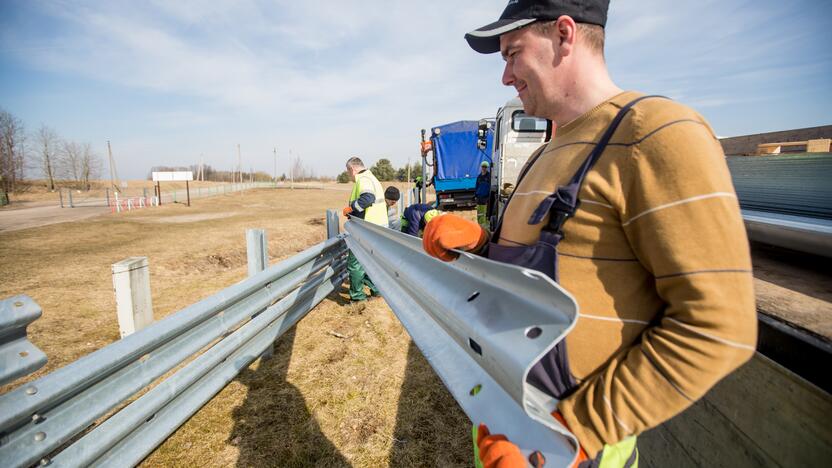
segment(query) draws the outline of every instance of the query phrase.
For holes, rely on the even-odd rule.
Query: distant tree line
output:
[[[415,181],[416,177],[421,176],[422,166],[420,162],[410,165],[406,164],[399,169],[395,169],[390,160],[385,158],[381,158],[374,165],[370,167],[371,172],[381,181],[386,182],[396,181],[407,182],[408,166],[410,169],[410,178],[409,182]],[[349,174],[345,171],[337,176],[336,181],[340,183],[350,183]]]
[[[43,125],[31,134],[28,134],[22,121],[7,111],[0,109],[0,205],[10,202],[10,194],[25,190],[30,185],[23,183],[27,170],[34,170],[43,177],[49,190],[55,190],[57,183],[83,190],[91,190],[91,181],[99,177],[102,166],[101,160],[92,150],[91,144],[87,142],[78,142],[62,138],[50,127]]]
[[[269,182],[274,180],[274,175],[263,171],[219,170],[205,163],[202,167],[202,177],[204,181],[228,182]],[[297,182],[320,181],[325,181],[332,180],[332,177],[322,176],[318,176],[314,170],[304,165],[298,156],[291,163],[291,168],[288,174],[284,172],[276,180],[283,181],[293,180]],[[150,169],[147,176],[148,181],[152,179],[152,172],[179,171],[192,171],[194,180],[198,180],[199,174],[199,164],[187,166],[155,166]]]

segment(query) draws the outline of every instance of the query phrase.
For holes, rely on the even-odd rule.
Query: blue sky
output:
[[[203,154],[207,163],[224,170],[236,162],[236,144],[241,144],[243,167],[273,172],[273,147],[277,147],[280,173],[288,167],[289,150],[320,174],[337,175],[348,156],[358,155],[371,162],[386,156],[397,166],[418,157],[419,129],[451,121],[489,117],[515,93],[499,83],[503,63],[498,55],[481,56],[468,49],[462,34],[497,18],[505,0],[405,1],[151,1],[75,1],[1,0],[0,5],[0,107],[20,117],[31,131],[45,123],[67,139],[90,142],[97,153],[106,156],[106,141],[110,139],[121,178],[144,178],[152,165],[194,165]],[[652,0],[612,0],[607,28],[607,59],[613,78],[622,88],[666,95],[699,109],[721,137],[829,124],[832,107],[832,1]]]

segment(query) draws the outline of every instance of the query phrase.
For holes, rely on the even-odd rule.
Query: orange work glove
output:
[[[503,435],[491,435],[486,425],[480,424],[477,431],[477,441],[478,455],[483,468],[524,468],[528,466],[526,459],[515,444],[511,442]],[[531,457],[532,466],[539,468],[544,467],[544,461],[542,456],[537,452]]]
[[[588,456],[582,447],[579,446],[578,450],[578,454],[576,460],[570,468],[576,468],[583,462],[589,460]],[[560,412],[556,410],[551,415],[562,424],[567,430],[571,430]]]
[[[487,232],[476,223],[451,214],[444,214],[435,217],[426,224],[423,235],[423,248],[430,255],[445,261],[451,261],[457,258],[457,254],[449,251],[453,249],[460,249],[468,251],[476,250],[482,247],[488,240]]]
[[[343,216],[348,217],[353,211],[352,207],[348,205],[342,210]]]

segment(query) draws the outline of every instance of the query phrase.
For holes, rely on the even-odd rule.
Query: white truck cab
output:
[[[492,156],[493,166],[491,173],[492,179],[492,198],[494,205],[490,210],[492,219],[496,219],[503,209],[508,198],[516,186],[519,173],[532,153],[546,141],[549,133],[547,120],[525,114],[522,102],[516,96],[498,110],[495,125],[494,147]],[[492,228],[496,224],[492,221]]]

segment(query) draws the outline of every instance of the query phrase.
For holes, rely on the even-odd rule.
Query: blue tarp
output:
[[[477,147],[478,121],[459,121],[432,128],[431,136],[436,162],[435,172],[436,176],[435,187],[437,191],[450,190],[473,190],[476,185],[476,178],[480,172],[480,165],[483,160],[491,163],[491,158],[493,142],[493,129],[489,129],[487,135],[487,146],[483,151]],[[436,135],[436,128],[440,129],[440,134]]]

